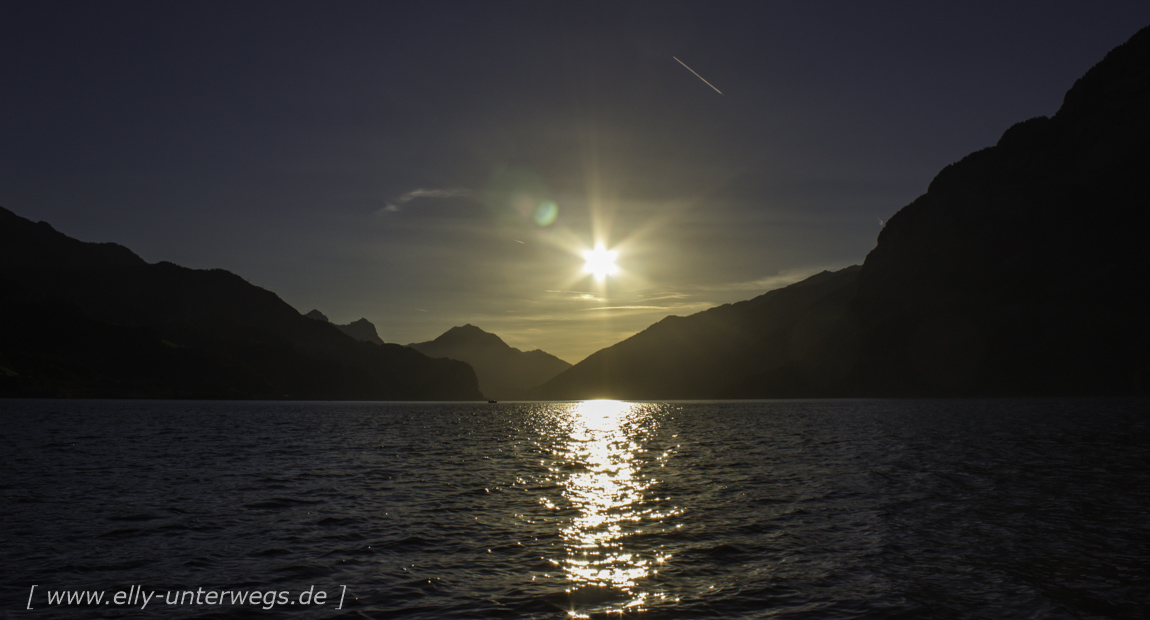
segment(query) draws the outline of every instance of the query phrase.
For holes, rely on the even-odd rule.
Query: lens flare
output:
[[[535,209],[533,221],[540,227],[546,227],[554,223],[558,215],[559,211],[558,205],[552,201],[543,201]]]

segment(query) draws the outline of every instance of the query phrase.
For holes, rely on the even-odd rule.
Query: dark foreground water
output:
[[[541,403],[475,404],[0,401],[0,563],[0,617],[307,618],[1150,618],[1150,402],[1122,400],[993,400],[989,401],[780,401],[701,403]]]

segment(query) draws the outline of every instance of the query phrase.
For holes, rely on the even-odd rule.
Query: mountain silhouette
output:
[[[327,323],[331,322],[329,318],[316,308],[303,315],[306,317],[314,320],[318,320]]]
[[[1147,242],[1150,193],[1150,27],[1112,51],[1073,85],[1053,118],[1038,117],[1009,127],[995,146],[978,151],[939,172],[926,193],[891,217],[860,271],[858,295],[843,334],[859,360],[848,380],[852,391],[877,394],[1097,394],[1126,393],[1143,389],[1150,362],[1150,324],[1144,317],[1150,294],[1150,246]]]
[[[149,264],[122,246],[109,243],[86,243],[63,235],[46,223],[34,223],[0,207],[0,395],[70,397],[378,399],[481,399],[475,374],[465,363],[429,358],[400,345],[370,345],[356,341],[331,325],[305,318],[272,293],[223,270],[192,270],[167,262]]]
[[[374,325],[365,318],[361,318],[346,325],[336,325],[341,331],[355,339],[362,342],[367,342],[381,345],[385,343],[380,337]]]
[[[1150,321],[1145,320],[1150,293],[1150,77],[1150,27],[1116,48],[1073,85],[1053,118],[1037,117],[1010,127],[997,143],[941,170],[924,194],[889,218],[861,267],[817,276],[747,302],[711,309],[685,318],[669,317],[630,339],[596,353],[533,392],[540,398],[708,398],[747,397],[1053,395],[1145,393],[1150,390]]]
[[[834,272],[825,271],[797,283],[767,293],[750,300],[716,307],[687,317],[669,316],[628,339],[595,353],[532,392],[537,398],[558,399],[607,398],[649,399],[699,399],[753,397],[756,393],[748,384],[766,381],[775,396],[798,396],[809,390],[808,381],[795,376],[795,369],[808,365],[808,352],[818,349],[834,324],[839,321],[853,295],[859,269],[858,265]]]
[[[448,358],[466,362],[474,368],[478,378],[480,390],[491,399],[512,400],[527,398],[527,389],[537,386],[570,367],[570,364],[541,350],[523,351],[509,346],[500,337],[469,324],[459,327],[454,327],[432,341],[407,345],[433,358]]]
[[[317,309],[313,309],[304,315],[305,317],[333,324],[338,329],[358,341],[383,345],[385,343],[380,337],[374,325],[365,318],[361,318],[348,324],[344,325],[332,323],[329,318]]]

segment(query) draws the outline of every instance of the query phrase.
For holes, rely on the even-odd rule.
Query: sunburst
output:
[[[583,252],[583,256],[586,262],[584,266],[584,272],[592,274],[598,280],[604,280],[607,276],[618,274],[619,268],[615,263],[618,253],[615,251],[608,250],[601,244],[597,244],[595,249]]]

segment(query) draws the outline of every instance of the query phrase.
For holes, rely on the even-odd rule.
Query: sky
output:
[[[82,240],[122,243],[148,261],[231,270],[304,312],[317,308],[339,324],[367,317],[387,342],[418,343],[470,322],[525,350],[540,348],[573,363],[662,319],[750,298],[820,271],[862,263],[887,218],[923,192],[939,169],[989,145],[1014,123],[1055,112],[1074,80],[1150,21],[1148,2],[357,2],[0,2],[0,206]],[[601,278],[585,272],[583,253],[599,245],[617,253],[618,273]]]

